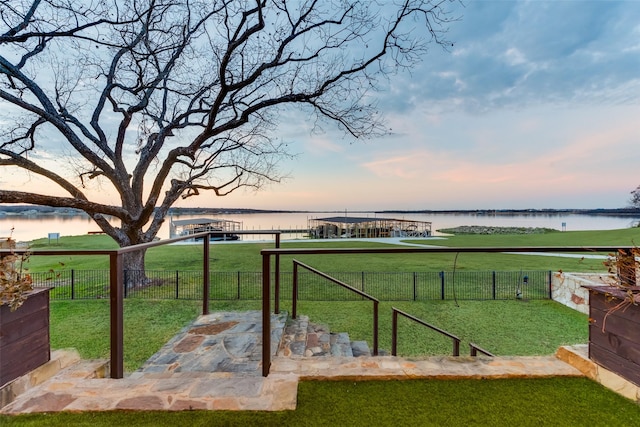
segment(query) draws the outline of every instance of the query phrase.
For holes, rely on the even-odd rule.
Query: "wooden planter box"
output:
[[[624,295],[619,289],[611,287],[589,288],[590,298],[589,354],[590,359],[607,369],[621,376],[636,385],[640,387],[640,306],[628,305],[620,309],[613,309],[622,302]]]
[[[21,307],[12,312],[7,304],[0,306],[0,387],[42,365],[50,360],[49,309],[49,288],[35,290],[30,293],[27,299]]]

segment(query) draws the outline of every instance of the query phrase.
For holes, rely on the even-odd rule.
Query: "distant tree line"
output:
[[[630,203],[631,207],[638,209],[640,209],[640,184],[637,188],[632,191],[631,192],[631,196]]]

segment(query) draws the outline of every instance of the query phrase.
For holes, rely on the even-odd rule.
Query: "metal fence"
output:
[[[551,299],[551,271],[441,271],[437,272],[336,272],[327,274],[383,301],[469,300]],[[30,273],[35,287],[52,287],[50,295],[52,300],[96,299],[109,298],[109,270],[66,270],[55,273]],[[170,271],[146,270],[146,286],[124,290],[124,298],[167,299],[202,300],[203,271]],[[260,300],[262,289],[262,272],[211,272],[210,300]],[[299,282],[298,299],[310,301],[339,301],[360,300],[360,296],[349,293],[338,287],[330,286],[325,279],[308,272],[299,272]],[[280,295],[285,298],[292,293],[292,272],[282,272]],[[138,272],[125,271],[125,275],[142,274]]]

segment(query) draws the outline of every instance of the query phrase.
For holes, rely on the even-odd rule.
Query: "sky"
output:
[[[464,5],[450,3],[459,19],[449,24],[447,38],[455,43],[446,51],[433,44],[423,62],[410,72],[393,75],[377,98],[390,134],[378,138],[351,140],[335,129],[327,128],[325,133],[312,132],[307,118],[294,114],[282,117],[276,132],[297,157],[283,161],[279,168],[289,177],[258,192],[240,190],[221,198],[210,193],[180,201],[176,206],[297,210],[367,211],[374,210],[525,209],[559,208],[618,208],[628,206],[631,193],[640,183],[640,0],[621,1],[553,0],[463,0]],[[0,177],[0,183],[9,181],[9,177]]]
[[[330,130],[321,135],[312,135],[303,123],[279,125],[283,139],[292,142],[292,150],[299,156],[280,165],[290,178],[257,192],[237,192],[223,198],[207,196],[189,200],[189,205],[231,208],[326,210],[403,210],[584,208],[615,208],[628,206],[631,191],[640,185],[638,166],[640,158],[640,1],[477,1],[467,0],[456,12],[462,19],[450,24],[447,37],[455,43],[447,52],[434,45],[413,73],[394,76],[380,98],[380,105],[392,133],[376,139],[352,141]]]

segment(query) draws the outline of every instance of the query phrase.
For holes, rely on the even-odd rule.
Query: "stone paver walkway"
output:
[[[435,357],[423,359],[410,359],[387,356],[371,357],[322,356],[318,357],[285,356],[288,352],[277,348],[285,326],[286,315],[272,315],[272,364],[268,378],[261,377],[261,312],[217,313],[201,317],[174,337],[139,370],[122,379],[99,378],[105,361],[82,361],[62,370],[50,379],[24,392],[0,411],[6,414],[63,411],[150,410],[292,410],[296,407],[298,381],[306,379],[342,379],[357,380],[429,378],[433,379],[530,377],[541,376],[583,376],[579,370],[553,356],[541,357],[457,357]]]
[[[140,370],[132,374],[131,378],[153,377],[160,378],[179,373],[228,373],[237,376],[261,376],[262,356],[262,314],[259,310],[247,312],[220,312],[201,316],[192,324],[185,328],[166,344],[143,365]],[[271,354],[275,356],[287,319],[287,313],[271,314]]]

